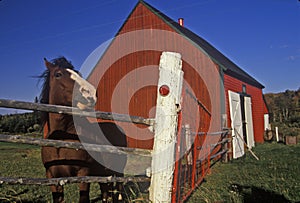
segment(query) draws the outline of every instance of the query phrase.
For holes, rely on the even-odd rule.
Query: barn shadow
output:
[[[273,191],[265,190],[265,189],[253,186],[245,186],[237,184],[232,184],[231,186],[231,190],[237,193],[243,197],[243,202],[246,203],[266,202],[271,203],[289,203],[292,201],[290,201],[284,197],[284,195],[279,194]]]

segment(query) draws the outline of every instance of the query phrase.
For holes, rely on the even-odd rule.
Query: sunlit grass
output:
[[[205,178],[205,182],[201,184],[199,188],[192,195],[188,202],[252,202],[261,202],[258,195],[264,195],[264,201],[270,202],[275,201],[271,198],[278,198],[277,202],[281,202],[285,199],[292,202],[296,202],[300,201],[300,178],[299,174],[300,168],[300,145],[288,146],[281,144],[272,143],[259,145],[253,149],[260,159],[258,162],[249,152],[243,158],[226,163],[217,163],[212,169],[212,173]]]

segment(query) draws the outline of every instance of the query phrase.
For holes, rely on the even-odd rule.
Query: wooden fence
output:
[[[148,126],[153,125],[153,119],[148,119],[136,116],[132,116],[124,114],[117,114],[109,112],[93,111],[83,111],[77,108],[64,106],[44,104],[4,99],[0,99],[0,107],[19,109],[27,110],[42,111],[61,114],[75,115],[78,116],[100,118],[104,120],[114,120],[139,124],[143,124]],[[39,146],[44,146],[62,148],[67,148],[81,150],[87,150],[95,152],[100,152],[130,155],[136,155],[148,157],[151,157],[152,150],[133,148],[121,147],[106,145],[101,145],[84,143],[84,144],[76,142],[71,142],[56,140],[27,137],[20,135],[8,135],[0,134],[0,141],[3,142],[27,144]],[[103,177],[91,176],[89,177],[72,177],[54,178],[50,179],[46,178],[22,178],[0,177],[0,184],[8,184],[31,185],[43,185],[47,186],[52,185],[61,185],[86,182],[87,183],[97,182],[101,183],[116,182],[121,182],[126,183],[130,181],[137,182],[150,182],[150,177]]]
[[[180,165],[180,172],[175,174],[174,175],[175,180],[178,179],[177,188],[175,194],[176,198],[181,202],[185,201],[198,184],[202,181],[204,177],[209,170],[214,161],[217,161],[227,153],[228,149],[226,144],[231,140],[227,137],[228,129],[227,131],[211,133],[211,135],[223,134],[223,139],[216,143],[206,146],[193,145],[196,150],[200,150],[201,148],[208,147],[213,150],[219,146],[222,146],[218,152],[209,156],[204,160],[197,160],[196,164],[199,168],[194,172],[190,170],[190,174],[197,174],[198,178],[196,182],[192,184],[190,179],[188,180],[187,175],[189,168],[182,162],[187,163],[184,159],[187,159],[188,153],[176,163]],[[66,148],[88,150],[98,152],[104,152],[131,155],[138,155],[148,157],[152,157],[152,150],[133,148],[111,146],[107,145],[85,144],[55,140],[26,137],[19,135],[6,135],[0,134],[0,141],[5,142],[29,144],[39,146],[48,146],[60,148]],[[0,107],[13,108],[31,110],[37,110],[63,114],[72,114],[84,116],[100,118],[105,120],[112,120],[116,118],[120,121],[137,123],[147,125],[153,125],[155,119],[150,119],[120,114],[115,114],[104,112],[90,112],[71,107],[49,105],[11,100],[0,99]],[[95,176],[91,177],[74,177],[54,178],[50,179],[46,178],[22,178],[0,177],[0,184],[38,185],[42,185],[46,186],[53,185],[61,185],[84,182],[89,183],[97,182],[101,183],[114,182],[123,182],[124,184],[130,181],[137,182],[147,182],[151,181],[151,177],[98,177]],[[207,136],[207,133],[203,132],[199,132],[195,133],[191,133],[199,136]],[[187,192],[183,192],[182,186],[186,188],[188,184],[191,188]],[[192,147],[190,151],[191,153],[194,149]]]
[[[79,183],[95,183],[93,182],[100,183],[121,182],[125,183],[130,182],[149,182],[151,178],[147,177],[104,177],[90,176],[86,176],[84,177],[73,177],[53,178],[50,179],[46,178],[16,178],[4,177],[0,177],[0,185],[6,183],[4,184],[19,185],[41,185],[45,186],[58,185],[62,186],[66,184]]]
[[[104,120],[112,120],[116,121],[129,122],[137,124],[142,124],[150,126],[154,124],[154,119],[149,118],[145,118],[137,116],[133,116],[125,114],[120,114],[111,112],[95,111],[84,111],[78,108],[74,107],[63,106],[46,104],[34,103],[30,102],[18,101],[14,100],[0,99],[0,107],[19,109],[28,110],[33,110],[54,113],[65,114],[86,117],[100,118]]]
[[[0,141],[3,142],[19,143],[40,146],[44,146],[60,148],[68,148],[80,150],[86,150],[95,152],[99,152],[114,153],[122,155],[122,154],[129,155],[139,155],[149,157],[151,157],[152,150],[143,149],[135,148],[120,147],[107,145],[101,145],[84,143],[84,144],[76,142],[71,142],[56,140],[47,139],[43,139],[27,137],[19,135],[6,135],[0,134]]]

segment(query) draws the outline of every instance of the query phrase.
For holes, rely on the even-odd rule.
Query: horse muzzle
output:
[[[96,97],[86,96],[86,97],[83,95],[79,93],[80,94],[75,94],[75,96],[73,98],[73,105],[81,109],[90,109],[94,108],[95,105],[97,101],[97,98]]]
[[[71,75],[70,77],[75,81],[75,83],[73,91],[73,106],[75,101],[75,106],[82,109],[90,109],[94,107],[97,101],[97,97],[96,88],[91,84],[75,72],[73,70],[67,69],[68,73],[69,71]]]

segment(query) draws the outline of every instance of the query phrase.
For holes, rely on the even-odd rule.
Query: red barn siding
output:
[[[122,34],[133,31],[145,29],[153,29],[164,30],[168,31],[175,32],[175,31],[158,17],[142,4],[138,4],[137,6],[125,23],[121,29],[119,33],[120,34]]]
[[[132,95],[132,84],[138,87],[139,82],[151,77],[153,81],[157,84],[158,78],[158,67],[161,51],[139,50],[133,52],[119,58],[119,53],[123,51],[124,47],[128,46],[128,40],[133,43],[130,44],[133,50],[141,43],[134,35],[138,33],[131,32],[129,38],[123,33],[128,33],[131,31],[145,29],[157,29],[175,32],[172,28],[161,19],[142,4],[138,5],[127,20],[110,46],[96,66],[88,79],[93,84],[97,86],[98,94],[98,101],[96,105],[97,110],[120,113],[128,113],[131,115],[146,117],[154,117],[156,102],[156,85],[152,85],[148,87],[144,87],[138,90]],[[183,62],[184,79],[192,90],[198,100],[202,102],[209,111],[212,111],[211,97],[208,91],[207,81],[212,84],[214,89],[218,89],[220,84],[220,78],[208,77],[210,73],[204,73],[200,76],[197,70],[205,68],[205,70],[213,69],[218,70],[218,66],[212,62],[209,57],[195,46],[191,45],[190,41],[182,37],[175,40],[171,39],[165,40],[164,32],[162,35],[157,37],[150,42],[142,42],[142,43],[156,45],[160,47],[163,41],[165,50],[178,52],[182,54]],[[153,142],[153,134],[143,126],[123,123],[118,123],[123,127],[128,136],[129,147],[152,148]],[[142,67],[147,67],[152,71],[151,75],[137,75],[127,84],[122,87],[118,87],[122,93],[117,101],[112,99],[115,93],[119,82],[128,74]],[[200,109],[200,120],[192,131],[208,131],[212,120]],[[215,112],[220,112],[220,105],[215,105]],[[194,116],[189,118],[185,118],[186,120],[191,119],[190,123],[193,123]],[[130,103],[124,108],[124,101]],[[217,125],[221,121],[217,120],[213,125]],[[111,109],[113,101],[115,108]],[[212,94],[219,94],[217,90]],[[202,79],[206,76],[206,82]],[[192,113],[196,113],[192,109]]]
[[[236,92],[242,92],[242,86],[246,84],[246,93],[251,96],[252,106],[252,112],[254,136],[255,142],[262,143],[264,142],[263,136],[264,132],[264,123],[265,103],[262,94],[262,89],[255,87],[244,82],[236,78],[230,76],[226,74],[224,74],[224,84],[226,99],[226,111],[228,116],[229,114],[230,115],[228,90],[230,90]],[[229,115],[228,117],[228,126],[231,126],[231,122]]]
[[[268,106],[267,105],[265,99],[264,101],[264,114],[269,114]]]

